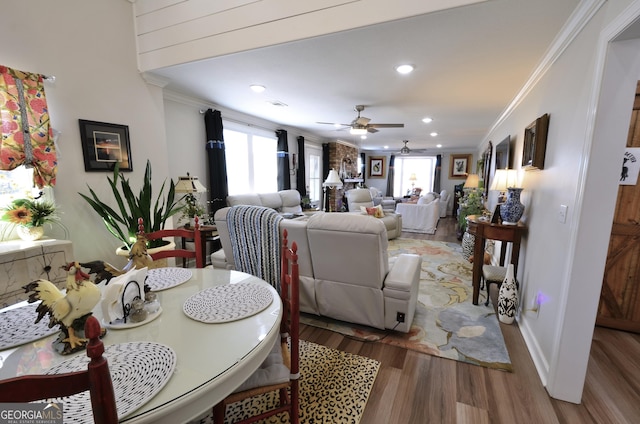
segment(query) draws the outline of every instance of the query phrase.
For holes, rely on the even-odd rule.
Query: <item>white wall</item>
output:
[[[617,180],[639,71],[637,43],[624,46],[627,53],[632,52],[632,60],[617,58],[612,63],[624,63],[616,68],[613,79],[618,107],[614,108],[615,118],[599,129],[602,138],[593,138],[593,152],[591,148],[594,112],[610,115],[612,105],[596,107],[595,100],[600,89],[600,70],[603,58],[597,55],[599,38],[603,30],[630,2],[606,2],[516,108],[487,138],[498,139],[506,133],[515,136],[515,163],[521,162],[524,128],[544,113],[550,113],[550,121],[544,170],[521,172],[524,190],[523,197],[526,208],[524,219],[530,228],[524,241],[518,273],[522,292],[519,321],[522,332],[543,381],[552,397],[575,402],[580,402],[601,285],[617,187]],[[528,312],[539,292],[545,300],[538,313]],[[567,223],[558,222],[557,215],[561,204],[568,205]]]
[[[77,260],[105,259],[121,267],[125,262],[114,255],[118,242],[107,231],[98,216],[77,193],[88,193],[87,184],[106,198],[110,198],[106,177],[109,173],[97,172],[85,173],[81,146],[78,119],[83,119],[129,125],[134,172],[126,173],[136,188],[142,179],[147,158],[153,163],[153,182],[160,183],[167,175],[167,154],[161,89],[145,83],[137,71],[131,3],[124,1],[104,1],[62,0],[54,2],[24,0],[4,3],[0,21],[3,35],[0,62],[7,67],[56,76],[56,83],[44,83],[53,127],[62,133],[59,139],[59,165],[55,197],[63,212],[62,221],[69,231]],[[29,24],[29,19],[35,19],[35,24]]]

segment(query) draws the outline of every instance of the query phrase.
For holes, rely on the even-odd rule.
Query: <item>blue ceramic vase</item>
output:
[[[520,202],[520,195],[523,189],[521,188],[508,188],[507,199],[505,203],[500,206],[500,214],[503,222],[501,223],[508,225],[514,225],[518,223],[523,214],[525,206]]]

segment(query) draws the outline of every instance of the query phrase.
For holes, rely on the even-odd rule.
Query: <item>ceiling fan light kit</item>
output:
[[[350,134],[355,135],[366,135],[367,133],[367,129],[364,127],[352,127],[350,130]]]
[[[411,153],[411,149],[407,147],[408,140],[403,140],[404,145],[400,150],[400,154],[403,155],[408,155]]]

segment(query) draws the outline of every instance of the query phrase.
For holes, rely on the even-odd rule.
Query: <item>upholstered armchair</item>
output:
[[[400,203],[396,205],[396,213],[402,215],[402,231],[420,233],[435,234],[441,211],[440,208],[440,199],[425,196],[421,196],[416,203]]]
[[[451,198],[451,194],[446,191],[448,190],[442,190],[440,193],[439,207],[440,209],[440,218],[443,218],[447,216],[447,211],[449,202]]]
[[[370,208],[375,207],[371,194],[370,189],[366,189],[354,189],[348,190],[345,194],[347,198],[349,212],[361,214],[361,207]],[[402,229],[402,217],[393,211],[385,211],[383,207],[383,216],[379,218],[384,224],[387,230],[388,239],[393,239],[400,236]]]
[[[383,196],[382,192],[378,188],[374,187],[369,188],[374,205],[381,205],[384,211],[395,212],[396,200],[392,197],[387,196]]]

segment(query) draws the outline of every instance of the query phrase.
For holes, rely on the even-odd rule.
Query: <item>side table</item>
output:
[[[473,289],[473,294],[472,301],[474,305],[478,304],[480,284],[485,246],[485,240],[490,239],[513,243],[510,261],[514,266],[514,270],[517,276],[517,271],[519,256],[520,243],[522,235],[526,232],[527,228],[524,224],[520,223],[516,225],[507,225],[492,223],[488,220],[483,220],[480,216],[470,215],[467,218],[467,232],[475,236],[474,253],[474,258],[479,258],[473,262],[473,275],[472,279]],[[502,243],[500,261],[500,266],[504,265],[504,259],[506,252],[506,243]]]
[[[207,244],[210,243],[212,244],[212,252],[219,250],[221,247],[220,242],[220,238],[217,229],[216,225],[201,225],[200,230],[204,237],[205,241],[202,245],[203,252],[202,253],[204,258],[208,257],[207,256]],[[183,237],[181,241],[181,248],[184,249],[186,248],[186,243],[194,241],[192,239],[188,239]],[[187,267],[187,258],[182,258],[183,267]],[[179,229],[185,228],[184,226],[180,226]],[[205,260],[206,264],[209,262]]]

